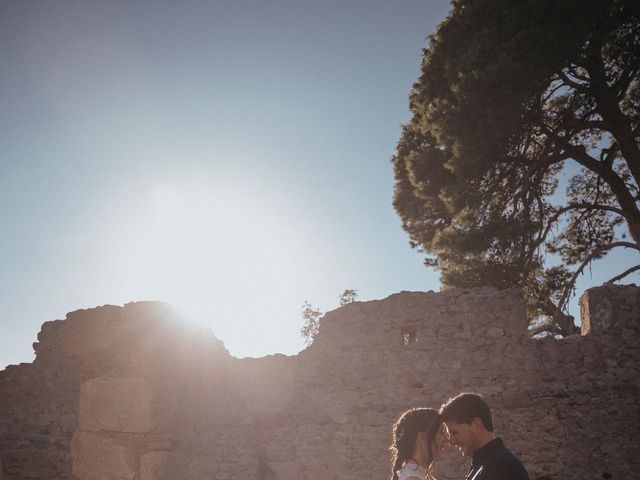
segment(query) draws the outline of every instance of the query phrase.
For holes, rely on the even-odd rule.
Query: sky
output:
[[[33,360],[32,345],[43,322],[63,318],[67,312],[107,304],[121,305],[131,301],[158,300],[169,302],[186,321],[205,322],[235,356],[261,356],[274,353],[295,354],[305,346],[299,332],[304,300],[324,311],[334,309],[344,288],[357,289],[361,300],[379,299],[403,290],[439,290],[438,273],[423,267],[421,254],[412,249],[391,204],[394,178],[390,162],[403,123],[409,119],[408,93],[419,72],[419,63],[426,40],[450,9],[442,0],[294,1],[55,1],[1,2],[0,7],[0,106],[0,367]],[[625,254],[616,254],[607,265],[625,264]],[[588,282],[608,274],[609,266],[593,273]]]

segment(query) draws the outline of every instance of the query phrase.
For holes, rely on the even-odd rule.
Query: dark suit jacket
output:
[[[504,445],[500,438],[495,438],[474,453],[472,466],[465,480],[529,480],[529,477],[524,467],[517,457],[510,452]]]

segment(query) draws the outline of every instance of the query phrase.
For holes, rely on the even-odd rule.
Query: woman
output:
[[[432,464],[439,457],[448,441],[448,434],[445,426],[436,410],[428,408],[415,408],[405,412],[393,426],[393,441],[390,449],[392,453],[392,473],[391,480],[435,480],[432,470]]]

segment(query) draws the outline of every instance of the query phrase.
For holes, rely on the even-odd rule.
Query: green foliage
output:
[[[300,333],[307,345],[311,344],[315,338],[318,332],[320,318],[323,314],[319,309],[315,308],[307,301],[305,301],[302,307],[302,312],[301,312],[304,323]]]
[[[349,303],[355,302],[357,300],[358,294],[357,290],[353,289],[346,289],[338,296],[339,304],[341,307],[346,305]]]
[[[620,246],[640,250],[639,184],[640,180],[640,2],[633,0],[520,0],[454,0],[449,17],[442,23],[424,51],[420,77],[411,91],[410,106],[413,117],[404,127],[393,160],[396,182],[393,202],[414,247],[426,253],[425,264],[439,269],[443,287],[493,285],[499,288],[518,286],[525,288],[531,316],[551,316],[553,326],[568,334],[575,328],[571,318],[562,313],[578,275],[593,260]],[[565,193],[557,192],[560,176],[570,162],[580,165],[580,172],[568,182]],[[561,260],[561,265],[548,266],[550,252]]]
[[[306,345],[310,345],[315,338],[319,330],[319,325],[320,319],[324,314],[318,309],[314,307],[306,300],[302,306],[301,313],[304,322],[300,332],[301,335],[305,341]],[[358,291],[354,289],[345,289],[338,297],[340,307],[342,307],[357,300],[358,296]]]

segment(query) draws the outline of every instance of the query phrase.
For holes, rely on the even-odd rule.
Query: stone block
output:
[[[485,336],[495,338],[502,337],[506,334],[503,328],[490,326],[484,332]]]
[[[526,392],[509,392],[502,395],[504,406],[507,408],[519,408],[528,407],[532,404],[529,394]]]
[[[589,289],[582,294],[579,301],[581,317],[581,332],[582,336],[596,333],[601,334],[630,327],[636,335],[638,331],[637,315],[633,313],[640,302],[640,290],[634,285],[614,285],[608,284],[603,286]]]
[[[154,439],[152,440],[147,440],[146,447],[148,450],[161,451],[169,451],[175,449],[175,442],[170,439]]]
[[[149,451],[140,456],[140,473],[136,480],[199,480],[213,478],[217,478],[216,473],[217,467],[216,462],[206,458],[194,458],[192,454],[187,455],[181,452],[161,451]],[[230,472],[235,473],[243,468],[236,465]]]
[[[167,471],[170,467],[170,461],[169,452],[163,451],[153,451],[143,454],[140,460],[140,476],[141,480],[168,480]]]
[[[61,415],[58,423],[62,429],[66,431],[71,432],[75,431],[78,421],[77,415],[69,413],[66,413]]]
[[[113,340],[119,336],[119,331],[116,327],[121,327],[122,307],[106,305],[94,309],[77,311],[68,313],[65,322],[65,327],[61,343],[61,350],[66,356],[80,363],[106,351],[113,345]]]
[[[389,425],[391,422],[388,414],[384,412],[366,411],[362,412],[359,418],[359,424],[367,426],[372,426]]]
[[[78,480],[134,480],[136,473],[136,460],[135,449],[118,442],[110,435],[88,432],[76,432],[71,442],[72,466],[72,475]]]
[[[330,470],[326,465],[322,464],[307,464],[304,468],[304,474],[300,477],[306,480],[326,480],[335,478],[335,473]]]
[[[147,380],[141,377],[129,378],[119,378],[100,377],[86,381],[82,385],[80,391],[79,420],[79,429],[86,431],[97,431],[102,430],[131,433],[141,433],[157,431],[163,426],[175,410],[175,403],[171,401],[171,396],[163,395],[161,399],[155,394],[153,385]]]
[[[299,469],[296,462],[288,461],[281,462],[270,462],[269,466],[273,475],[273,480],[298,480],[300,477]]]

